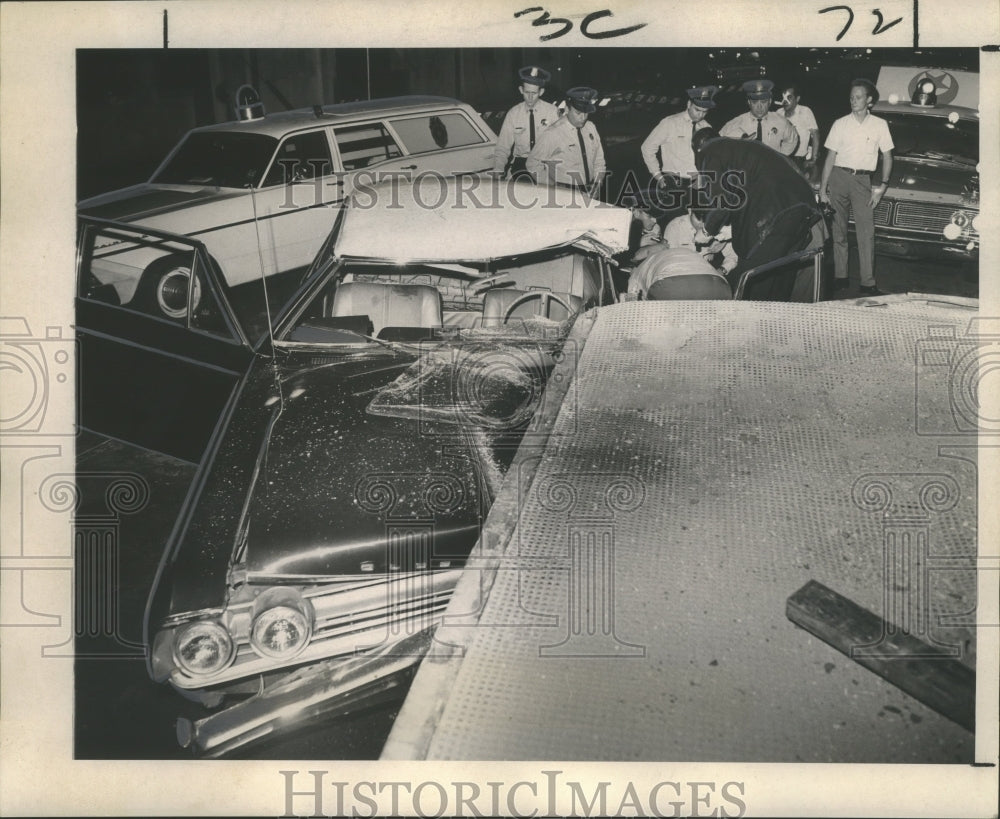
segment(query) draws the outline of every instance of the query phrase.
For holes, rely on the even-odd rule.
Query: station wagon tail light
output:
[[[264,657],[283,660],[293,657],[305,648],[311,637],[313,618],[311,607],[294,589],[271,589],[261,594],[255,602],[250,635],[250,643],[255,652]]]
[[[175,660],[188,673],[198,675],[209,675],[217,672],[229,665],[235,654],[233,641],[227,630],[217,621],[198,621],[185,626],[178,632],[175,644]]]

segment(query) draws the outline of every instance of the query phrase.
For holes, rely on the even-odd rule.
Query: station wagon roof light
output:
[[[237,91],[235,95],[235,105],[236,119],[241,122],[249,122],[262,120],[265,116],[264,106],[257,91],[250,84],[244,84]]]
[[[911,105],[922,107],[934,107],[937,100],[935,90],[935,84],[933,80],[927,78],[918,82],[911,99]]]

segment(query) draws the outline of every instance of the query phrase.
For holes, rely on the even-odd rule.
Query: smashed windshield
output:
[[[191,132],[183,143],[150,181],[154,183],[242,188],[259,182],[276,148],[277,140],[273,137],[260,134],[217,131]]]
[[[979,157],[979,133],[978,122],[962,120],[953,122],[944,117],[903,114],[885,114],[895,147],[894,154],[900,156],[921,157],[951,161],[963,164],[977,164]]]

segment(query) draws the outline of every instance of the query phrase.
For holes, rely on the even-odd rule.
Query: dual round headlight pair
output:
[[[311,606],[296,590],[275,588],[267,590],[258,597],[252,606],[249,640],[252,648],[260,656],[271,659],[286,660],[296,656],[308,643],[311,636],[313,621]],[[217,620],[202,620],[185,625],[178,631],[175,642],[175,657],[179,665],[189,674],[210,675],[221,671],[233,661],[236,652],[235,643],[228,629]]]

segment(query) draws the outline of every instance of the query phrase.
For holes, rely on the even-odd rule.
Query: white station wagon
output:
[[[477,173],[491,168],[495,135],[473,108],[450,97],[410,96],[323,106],[265,115],[256,93],[246,85],[237,94],[237,121],[197,128],[188,132],[147,182],[86,199],[77,204],[79,215],[142,225],[200,240],[230,287],[308,266],[333,226],[338,206],[356,184],[371,183],[394,173],[403,175]],[[189,294],[190,259],[157,250],[155,246],[111,245],[94,249],[93,273],[113,301],[171,319],[182,319],[198,306],[200,293]]]

